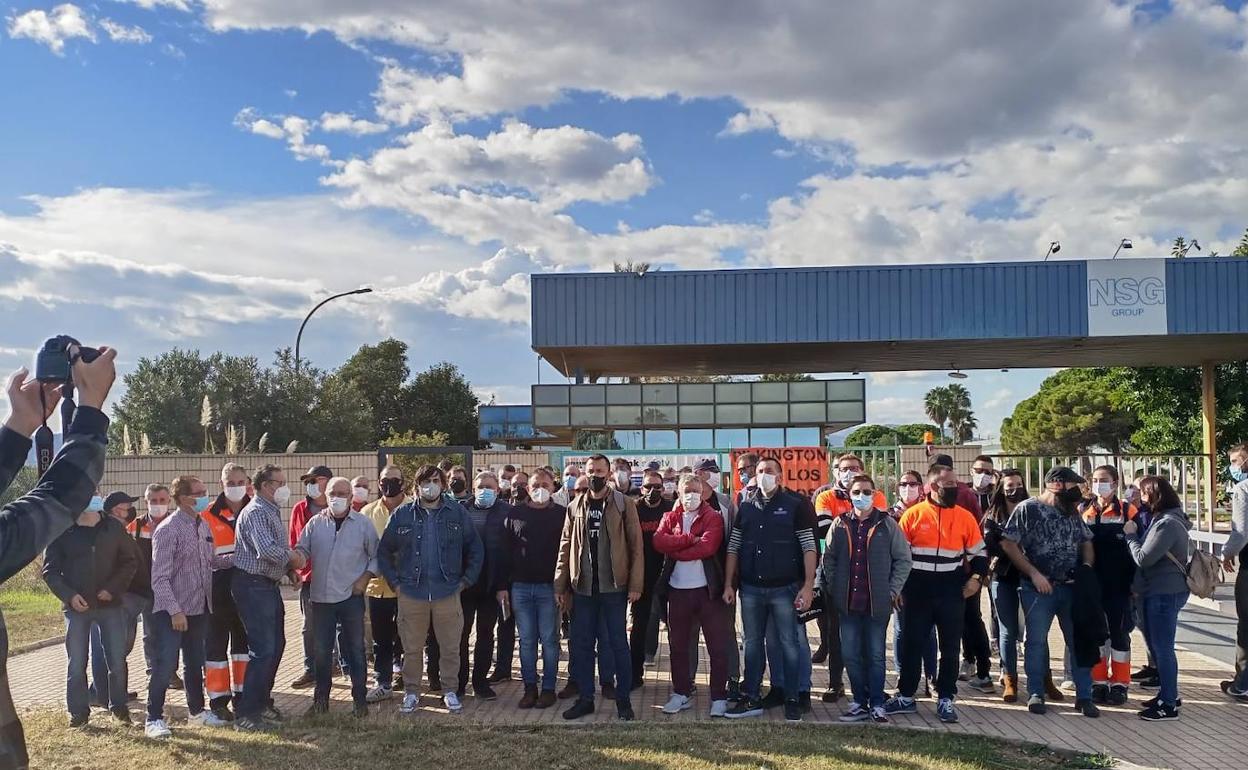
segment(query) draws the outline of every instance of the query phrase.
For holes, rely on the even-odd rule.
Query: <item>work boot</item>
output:
[[[1003,690],[1002,696],[1005,703],[1016,703],[1018,696],[1018,679],[1016,675],[1010,675],[1006,674],[1003,678],[1002,686]]]
[[[573,681],[568,681],[565,687],[559,692],[557,696],[559,700],[565,700],[578,697],[580,693],[578,685]]]
[[[305,671],[289,685],[294,689],[301,689],[309,687],[315,684],[315,678],[313,673],[309,671]]]
[[[526,686],[523,696],[518,704],[518,708],[525,710],[532,709],[536,704],[538,697],[537,687],[533,686]]]
[[[557,701],[556,693],[552,690],[543,690],[539,696],[535,705],[535,709],[545,709],[555,705]]]
[[[1057,686],[1050,673],[1046,675],[1044,685],[1046,701],[1060,702],[1064,701],[1065,695]]]

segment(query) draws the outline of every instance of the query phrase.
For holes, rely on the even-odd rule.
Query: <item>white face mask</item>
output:
[[[238,485],[234,486],[224,486],[224,494],[227,500],[231,502],[240,502],[245,496],[246,498],[247,489],[246,485]]]
[[[435,501],[441,494],[441,486],[437,483],[424,483],[419,486],[419,492],[422,499],[427,502]]]
[[[906,503],[911,503],[919,497],[920,491],[920,487],[916,486],[908,486],[904,487],[899,487],[899,496],[902,501]]]
[[[339,497],[329,497],[329,506],[332,512],[336,515],[340,515],[344,513],[348,510],[351,501],[347,498]]]
[[[499,488],[501,492],[509,492],[511,488],[511,481],[508,479],[503,479],[499,481]]]
[[[274,490],[273,495],[274,502],[280,507],[286,505],[291,495],[291,491],[289,487],[285,485]]]
[[[685,512],[696,511],[700,507],[702,499],[701,494],[695,492],[681,494],[681,504]]]
[[[314,483],[308,483],[305,487],[305,492],[308,497],[313,498],[318,498],[322,495],[318,484]]]
[[[1108,498],[1115,492],[1115,485],[1111,482],[1093,482],[1092,488],[1095,495],[1099,498]]]
[[[353,487],[353,501],[362,503],[367,501],[369,497],[369,489],[362,487]]]
[[[150,516],[154,518],[162,518],[167,514],[168,508],[168,504],[149,504],[148,508]]]
[[[530,497],[532,501],[540,505],[547,503],[551,497],[551,491],[545,488],[538,487],[531,490]]]
[[[663,483],[663,490],[664,494],[669,495],[673,495],[676,489],[676,483],[674,482],[668,481]]]
[[[840,483],[843,488],[848,489],[855,476],[859,475],[859,471],[855,469],[846,469],[838,471],[838,478]]]
[[[973,473],[972,478],[972,482],[974,487],[979,490],[985,489],[991,485],[994,479],[991,473]]]
[[[764,473],[760,473],[757,477],[759,487],[765,495],[769,495],[777,488],[777,479],[774,474]]]
[[[615,473],[615,481],[618,488],[622,489],[626,489],[629,487],[631,480],[629,472],[621,470]]]

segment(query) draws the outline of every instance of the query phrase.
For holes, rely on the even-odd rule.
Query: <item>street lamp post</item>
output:
[[[297,336],[294,357],[294,365],[295,373],[298,374],[300,363],[300,354],[301,338],[306,325],[314,313],[324,305],[333,300],[347,296],[370,293],[374,290],[366,287],[333,295],[321,301],[311,309],[301,324]]]

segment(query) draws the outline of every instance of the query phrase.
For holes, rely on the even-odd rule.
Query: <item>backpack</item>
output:
[[[1203,599],[1210,599],[1214,594],[1216,589],[1224,580],[1223,566],[1220,561],[1211,554],[1197,550],[1192,555],[1186,568],[1171,552],[1167,551],[1167,557],[1184,572],[1188,588],[1191,594]]]

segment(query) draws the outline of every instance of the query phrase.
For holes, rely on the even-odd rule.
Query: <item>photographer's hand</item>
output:
[[[87,363],[79,358],[73,365],[73,377],[79,405],[92,407],[101,411],[116,376],[115,366],[116,350],[102,345],[99,349],[100,354],[93,362]],[[69,351],[72,358],[77,352],[77,346],[71,346]]]
[[[45,384],[29,378],[29,371],[24,367],[10,375],[7,386],[7,395],[10,405],[10,413],[4,425],[28,439],[34,432],[53,412],[60,399],[58,386],[54,384]],[[41,388],[44,395],[45,409],[40,399]]]

